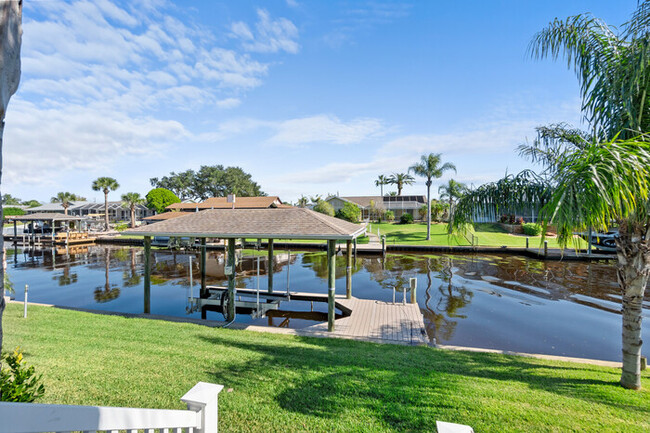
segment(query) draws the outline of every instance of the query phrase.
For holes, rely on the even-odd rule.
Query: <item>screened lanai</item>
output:
[[[236,269],[235,264],[235,248],[237,239],[250,239],[267,240],[269,259],[273,259],[273,241],[279,239],[327,240],[328,284],[328,331],[334,331],[335,307],[335,269],[336,241],[346,241],[347,246],[346,287],[346,297],[351,297],[352,251],[351,242],[365,232],[366,227],[324,215],[308,209],[292,208],[245,209],[218,209],[201,211],[179,218],[171,219],[128,230],[122,234],[143,236],[145,249],[145,299],[150,292],[151,270],[150,262],[151,238],[157,236],[200,238],[201,242],[201,291],[206,290],[206,239],[211,238],[227,240],[227,251],[226,274],[228,278],[227,296],[231,301],[236,298],[237,290],[235,286]],[[227,303],[227,315],[232,321],[236,316],[235,301]],[[273,280],[270,272],[268,280],[268,291],[273,292]]]

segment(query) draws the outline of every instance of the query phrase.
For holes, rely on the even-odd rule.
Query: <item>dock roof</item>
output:
[[[332,240],[351,240],[362,234],[365,230],[364,226],[328,216],[308,209],[291,207],[280,207],[264,209],[215,209],[192,213],[182,218],[175,218],[127,230],[122,234],[129,235],[156,236],[173,236],[229,238],[291,239]]]
[[[76,216],[71,215],[67,215],[53,212],[43,212],[39,213],[36,213],[18,216],[7,217],[7,219],[17,220],[22,221],[74,221],[83,220],[84,218]]]

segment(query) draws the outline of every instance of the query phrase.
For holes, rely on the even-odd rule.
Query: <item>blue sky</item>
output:
[[[27,1],[24,7],[21,87],[8,108],[5,127],[3,192],[25,199],[47,200],[59,191],[68,191],[102,201],[101,193],[91,191],[92,180],[101,176],[115,177],[122,186],[112,197],[131,191],[147,194],[150,178],[205,165],[240,165],[270,194],[292,202],[302,194],[378,195],[374,182],[378,175],[405,171],[425,153],[436,152],[458,167],[455,179],[475,186],[529,166],[515,154],[517,145],[535,138],[535,126],[556,122],[582,125],[577,80],[563,61],[533,61],[526,54],[532,36],[555,18],[589,12],[612,25],[622,25],[636,6],[636,0],[602,1],[501,1],[477,2],[422,1],[406,2],[360,1],[148,1],[92,1]],[[403,193],[425,193],[424,182],[420,179]]]

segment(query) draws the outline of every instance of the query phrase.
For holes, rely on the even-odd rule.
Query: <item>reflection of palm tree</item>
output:
[[[140,284],[141,278],[136,269],[136,263],[135,256],[136,252],[133,248],[130,251],[131,262],[130,265],[130,271],[124,271],[123,274],[124,286],[129,287],[137,286]]]
[[[101,285],[95,289],[94,293],[94,297],[96,301],[101,303],[110,301],[115,299],[119,297],[120,293],[120,289],[116,286],[111,287],[109,278],[110,262],[110,250],[105,248],[105,283],[102,289]]]
[[[63,269],[63,273],[61,275],[52,277],[53,280],[58,281],[58,286],[64,286],[72,284],[78,282],[78,277],[77,273],[70,273],[70,266],[66,265]]]

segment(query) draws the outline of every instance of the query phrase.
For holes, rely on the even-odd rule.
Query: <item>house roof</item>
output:
[[[278,196],[262,196],[258,197],[235,197],[235,209],[258,209],[274,207],[274,206],[278,207],[283,204]],[[165,209],[172,210],[185,210],[206,209],[232,209],[233,204],[228,202],[226,197],[213,197],[207,199],[201,203],[175,203],[170,205]]]
[[[185,212],[166,212],[162,213],[143,218],[142,219],[146,221],[162,221],[185,216],[191,215],[191,213]]]
[[[40,212],[42,213],[27,214],[29,215],[13,216],[8,219],[26,221],[72,221],[83,220],[84,218],[76,216],[71,215],[67,215],[51,212]]]
[[[176,236],[234,238],[246,237],[251,238],[276,239],[315,239],[343,240],[354,239],[366,231],[364,226],[327,216],[307,209],[294,207],[282,207],[263,209],[216,209],[187,214],[184,218],[175,218],[124,231],[125,235],[160,236]]]
[[[423,195],[404,195],[400,196],[340,196],[332,196],[327,199],[328,201],[335,198],[354,203],[363,208],[370,208],[370,201],[374,201],[376,206],[381,206],[385,208],[407,208],[418,207],[422,204],[426,204],[426,197]]]

